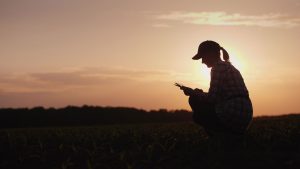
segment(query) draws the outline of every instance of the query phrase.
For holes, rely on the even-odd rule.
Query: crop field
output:
[[[94,126],[68,127],[4,129],[0,129],[0,169],[6,169],[40,168],[47,169],[162,169],[170,168],[175,169],[216,168],[223,168],[227,167],[236,168],[282,168],[286,169],[293,168],[300,168],[300,117],[287,116],[278,118],[262,118],[254,120],[248,132],[240,144],[231,145],[222,143],[219,138],[208,138],[203,129],[193,123],[165,123]]]

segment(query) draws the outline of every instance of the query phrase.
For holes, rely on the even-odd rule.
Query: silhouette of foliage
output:
[[[31,128],[9,129],[4,129],[0,130],[0,168],[18,169],[37,168],[52,168],[88,169],[92,168],[97,169],[139,169],[143,168],[148,169],[156,168],[165,169],[192,169],[205,168],[209,169],[224,168],[241,168],[245,169],[262,168],[280,169],[284,168],[291,169],[296,169],[300,168],[300,163],[299,159],[300,155],[300,115],[284,115],[286,116],[266,117],[261,117],[255,118],[244,139],[234,147],[230,146],[224,146],[217,137],[216,139],[207,138],[204,129],[193,123],[188,122],[140,124],[129,124],[97,126],[68,127]],[[77,107],[68,107],[67,109],[71,112]]]
[[[184,110],[178,110],[170,111],[163,109],[147,111],[140,109],[124,107],[108,107],[92,106],[84,105],[81,107],[73,106],[69,106],[62,108],[49,108],[47,109],[43,107],[25,108],[18,108],[14,109],[10,108],[4,108],[0,109],[0,127],[3,128],[18,127],[16,128],[25,127],[35,127],[58,126],[71,126],[94,125],[121,124],[130,123],[146,123],[169,122],[192,121],[191,112]]]

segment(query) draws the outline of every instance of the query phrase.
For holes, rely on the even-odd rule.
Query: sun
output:
[[[198,68],[200,68],[200,72],[202,76],[202,78],[206,80],[210,80],[211,70],[211,68],[209,68],[205,65],[203,64]]]
[[[228,50],[229,54],[229,59],[233,66],[237,68],[238,70],[242,72],[245,71],[245,64],[242,58],[242,57],[241,53],[236,50],[232,50],[232,48],[229,52]]]
[[[206,65],[201,63],[201,59],[200,62],[197,62],[193,64],[193,81],[198,85],[200,86],[197,86],[204,90],[208,89],[210,81],[210,75],[211,69],[206,67]]]

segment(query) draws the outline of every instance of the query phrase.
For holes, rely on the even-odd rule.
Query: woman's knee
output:
[[[195,107],[199,101],[200,100],[196,97],[198,96],[190,96],[188,102],[189,100],[189,104],[191,107]]]
[[[191,108],[194,112],[198,110],[199,108],[198,109],[199,105],[199,101],[197,97],[195,96],[190,96],[188,102],[189,100],[189,104]]]

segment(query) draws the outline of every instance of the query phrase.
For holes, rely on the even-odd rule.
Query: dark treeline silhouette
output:
[[[146,111],[141,109],[122,107],[111,107],[89,106],[85,105],[81,107],[73,106],[69,106],[62,108],[46,108],[42,107],[26,108],[4,108],[0,109],[0,128],[9,128],[32,127],[64,126],[98,125],[116,124],[135,123],[148,123],[171,122],[177,122],[192,121],[192,115],[190,111],[184,110],[177,110],[169,111],[165,109]]]
[[[46,108],[42,107],[26,108],[0,108],[0,128],[12,128],[35,127],[65,126],[74,126],[97,125],[120,124],[154,123],[171,122],[192,122],[192,112],[185,110],[171,110],[163,109],[146,111],[142,109],[131,108],[127,107],[111,107],[91,106],[85,105],[81,107],[75,106],[69,106],[62,108]],[[296,121],[300,119],[300,114],[288,114],[290,115],[270,116],[263,116],[254,118],[255,123],[263,123],[266,121],[280,122],[281,121]]]

